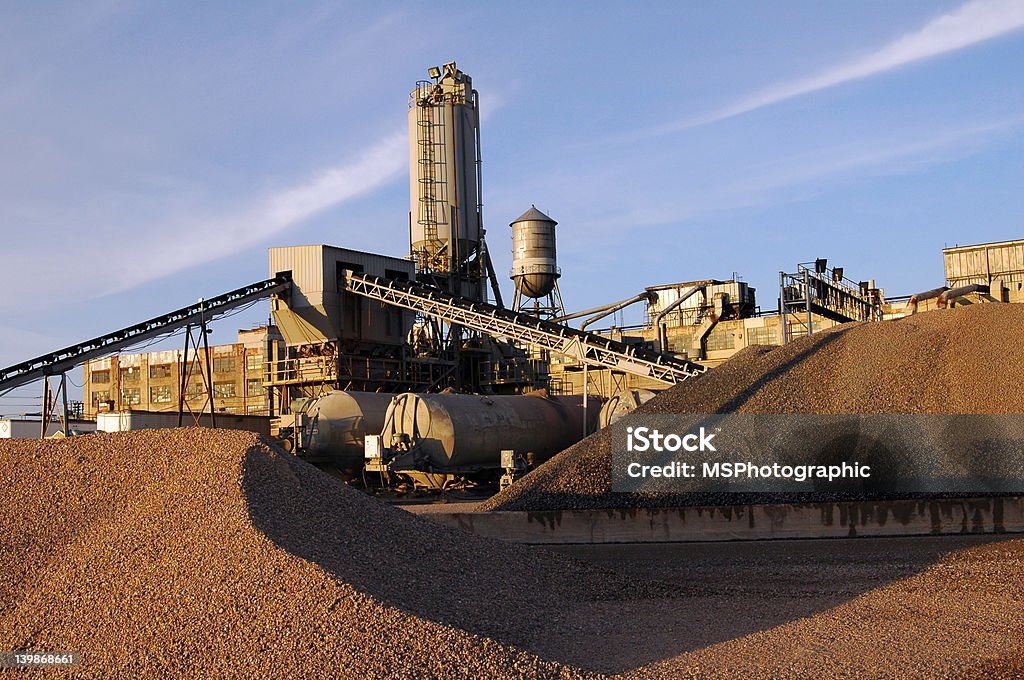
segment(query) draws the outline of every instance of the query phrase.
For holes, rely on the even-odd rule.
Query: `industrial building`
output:
[[[943,249],[946,284],[951,290],[973,285],[988,287],[987,295],[1000,302],[1024,302],[1024,240],[1011,240],[1007,241],[951,247]]]
[[[206,376],[211,376],[214,409],[224,413],[268,416],[272,414],[265,384],[268,358],[282,345],[281,335],[273,325],[239,331],[236,343],[211,346],[209,365],[205,353],[198,353],[185,382],[184,400],[192,410],[200,411],[208,396]],[[148,353],[120,354],[91,360],[84,364],[85,416],[94,419],[98,413],[127,411],[178,412],[181,392],[183,365],[184,350],[166,350]]]
[[[512,254],[510,305],[506,305],[487,244],[481,189],[480,96],[469,77],[452,62],[429,70],[429,79],[418,81],[408,96],[409,170],[408,253],[389,255],[324,244],[271,247],[267,279],[0,372],[0,386],[65,375],[67,368],[84,363],[85,414],[138,412],[139,417],[116,420],[118,429],[147,421],[143,413],[206,413],[212,425],[216,413],[274,418],[268,429],[281,446],[309,458],[356,470],[364,466],[363,445],[375,437],[367,468],[442,487],[467,476],[491,476],[502,462],[530,454],[551,455],[554,446],[529,443],[531,430],[543,429],[549,440],[568,444],[669,386],[696,377],[752,345],[780,345],[846,322],[873,322],[958,304],[1020,301],[1024,292],[1024,240],[945,248],[946,284],[911,296],[888,298],[873,278],[851,279],[842,267],[821,258],[779,272],[778,287],[766,298],[738,277],[649,285],[630,297],[587,310],[571,311],[561,296],[555,220],[532,205],[510,223]],[[211,318],[268,297],[273,325],[239,332],[237,343],[207,347],[206,328]],[[185,349],[133,354],[116,352],[180,328],[186,331]],[[524,433],[507,452],[473,430],[489,427]],[[607,318],[632,305],[643,305],[643,323],[608,327]],[[63,378],[56,393],[46,388],[44,419],[57,412],[57,394],[67,394]],[[456,392],[437,401],[416,395]]]

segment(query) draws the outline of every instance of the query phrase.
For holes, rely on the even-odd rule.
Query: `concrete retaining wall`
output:
[[[1024,533],[1024,496],[937,500],[870,501],[789,505],[771,505],[570,511],[465,513],[430,513],[423,517],[476,534],[519,543],[540,544],[671,542],[928,535],[983,533]]]

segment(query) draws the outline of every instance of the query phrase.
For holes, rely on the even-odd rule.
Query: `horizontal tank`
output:
[[[307,452],[317,457],[325,457],[342,469],[355,469],[363,467],[364,439],[367,434],[380,434],[385,420],[385,416],[393,394],[335,390],[307,402],[302,409],[309,419],[309,433],[304,443]]]
[[[549,397],[542,395],[493,396],[451,394],[406,394],[396,396],[389,407],[382,433],[382,445],[395,453],[409,452],[395,461],[397,468],[452,472],[470,472],[499,467],[501,450],[512,450],[525,456],[532,452],[534,464],[538,464],[583,438],[584,434],[584,414],[581,396]],[[601,403],[592,397],[587,415],[589,433],[596,426]]]
[[[602,405],[599,418],[599,427],[603,429],[613,424],[636,409],[643,404],[657,396],[658,392],[645,389],[635,389],[617,392]]]
[[[560,274],[556,263],[555,227],[557,222],[532,206],[525,213],[511,223],[513,248],[513,264],[510,275],[518,291],[524,296],[530,298],[541,298],[551,293]]]

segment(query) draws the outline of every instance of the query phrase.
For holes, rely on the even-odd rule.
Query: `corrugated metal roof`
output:
[[[537,209],[533,204],[531,207],[519,217],[510,224],[515,224],[519,222],[530,221],[545,221],[550,222],[553,224],[557,224],[557,222]]]

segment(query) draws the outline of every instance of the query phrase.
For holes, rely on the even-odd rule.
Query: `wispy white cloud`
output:
[[[587,233],[617,234],[639,228],[692,221],[711,214],[802,200],[842,183],[868,177],[914,173],[933,166],[969,157],[991,146],[1001,137],[1019,131],[1024,124],[1024,117],[1019,116],[940,129],[921,130],[912,135],[888,136],[813,149],[761,163],[752,163],[730,182],[694,184],[689,190],[676,191],[670,198],[638,194],[632,206],[608,218],[586,221]],[[594,191],[592,182],[579,182],[588,188],[588,194],[576,198],[582,204],[592,203]]]
[[[59,347],[66,338],[59,335],[38,332],[8,324],[0,324],[0,335],[3,339],[3,343],[0,347],[0,366],[7,366],[39,354],[46,348]]]
[[[35,294],[44,298],[62,291],[79,289],[81,273],[75,262],[115,260],[121,264],[89,284],[86,294],[97,297],[130,289],[141,284],[256,246],[322,212],[368,194],[386,185],[404,173],[407,161],[406,133],[395,131],[348,161],[320,171],[304,182],[281,189],[236,210],[199,218],[179,216],[134,238],[118,240],[114,243],[93,241],[71,250],[59,250],[49,253],[46,259],[27,258],[8,252],[1,258],[5,271],[14,276],[32,277]],[[15,295],[0,300],[0,308],[15,308],[19,302]]]
[[[406,165],[406,138],[404,132],[397,132],[382,139],[350,161],[321,171],[306,182],[277,191],[253,205],[231,214],[173,226],[170,230],[161,230],[158,243],[148,239],[144,247],[150,252],[161,252],[159,262],[145,261],[145,266],[120,270],[97,295],[122,291],[154,279],[215,260],[245,248],[268,242],[270,238],[322,212],[368,194],[384,186],[404,172]]]
[[[0,267],[16,278],[33,280],[33,294],[46,300],[64,291],[78,288],[82,275],[79,263],[85,261],[117,261],[119,266],[107,270],[82,292],[87,298],[95,298],[129,290],[145,283],[205,264],[255,246],[272,244],[273,239],[321,213],[377,191],[406,175],[408,161],[407,132],[403,127],[379,139],[346,161],[313,173],[304,181],[280,188],[260,198],[236,199],[234,208],[221,205],[203,207],[204,197],[198,196],[174,201],[174,215],[158,222],[149,223],[145,231],[138,230],[137,224],[120,224],[116,214],[105,215],[102,210],[90,218],[110,234],[133,233],[133,238],[75,240],[73,249],[50,252],[43,258],[26,252],[0,251]],[[485,121],[505,103],[501,92],[492,92],[484,101],[480,117]],[[16,295],[0,299],[0,309],[16,309],[24,300]],[[181,189],[179,181],[167,181],[164,188],[171,192]]]
[[[950,12],[934,18],[918,29],[899,37],[871,52],[825,69],[814,75],[774,85],[712,112],[651,129],[647,134],[659,134],[687,129],[737,116],[790,99],[853,81],[881,74],[903,66],[945,54],[993,39],[1024,27],[1024,3],[1019,0],[974,0]]]

